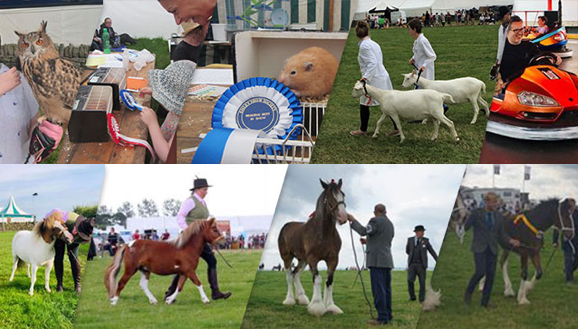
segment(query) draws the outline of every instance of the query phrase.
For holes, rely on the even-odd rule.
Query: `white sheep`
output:
[[[413,86],[417,82],[418,87],[421,89],[429,89],[444,93],[450,94],[455,102],[449,104],[456,104],[469,102],[473,105],[474,111],[474,116],[470,124],[475,124],[480,110],[478,102],[482,104],[482,108],[484,109],[487,116],[489,116],[489,109],[488,104],[482,97],[486,90],[485,83],[475,78],[470,77],[466,77],[449,80],[437,80],[433,81],[420,77],[418,82],[418,75],[414,72],[407,74],[402,74],[404,78],[402,86],[406,88]]]
[[[381,126],[384,120],[389,116],[393,119],[398,128],[402,144],[405,139],[402,129],[400,117],[406,120],[421,120],[429,118],[433,118],[434,128],[434,132],[430,140],[436,140],[438,136],[439,126],[441,122],[448,126],[453,137],[459,143],[459,138],[456,132],[453,122],[444,115],[443,106],[443,102],[453,102],[451,95],[438,92],[434,90],[421,89],[408,91],[388,90],[382,90],[367,84],[365,80],[357,82],[353,89],[352,96],[357,99],[363,95],[370,96],[379,102],[383,113],[377,123],[376,129],[372,137],[377,138]]]

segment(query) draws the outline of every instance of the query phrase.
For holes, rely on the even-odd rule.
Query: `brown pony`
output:
[[[324,190],[318,198],[314,215],[306,222],[290,222],[284,225],[280,232],[278,240],[279,251],[284,263],[288,288],[287,294],[283,304],[288,305],[294,305],[296,300],[300,304],[308,304],[308,310],[310,314],[320,316],[327,312],[337,314],[344,313],[333,303],[332,292],[333,275],[338,263],[338,257],[341,246],[341,241],[335,225],[337,221],[343,225],[347,220],[347,214],[345,209],[344,194],[341,190],[342,180],[336,184],[333,180],[328,184],[320,180]],[[300,281],[300,274],[307,264],[310,268],[313,276],[314,290],[311,302],[307,298]],[[327,265],[327,272],[328,276],[323,301],[321,294],[321,279],[317,267],[319,261],[325,261]],[[293,258],[297,258],[299,265],[292,271],[291,269]],[[293,291],[294,284],[297,297],[295,299]]]
[[[170,275],[179,274],[178,288],[174,294],[165,299],[165,303],[171,304],[182,289],[187,277],[198,287],[203,303],[210,303],[196,274],[199,258],[205,243],[215,244],[224,242],[224,238],[218,229],[214,218],[211,219],[194,221],[189,227],[185,229],[179,237],[174,240],[168,241],[137,240],[124,246],[118,250],[112,262],[105,272],[104,281],[111,304],[116,306],[120,294],[128,281],[137,271],[141,272],[140,285],[152,305],[158,302],[147,287],[151,272],[158,275]],[[116,279],[124,259],[125,270],[120,282]]]

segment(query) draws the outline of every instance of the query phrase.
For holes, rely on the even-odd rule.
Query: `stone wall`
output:
[[[75,46],[71,45],[65,46],[62,44],[56,47],[58,48],[61,57],[69,59],[79,67],[84,67],[88,54],[90,51],[90,45],[85,45]],[[3,44],[0,48],[0,62],[10,67],[15,66],[17,62],[17,44]]]

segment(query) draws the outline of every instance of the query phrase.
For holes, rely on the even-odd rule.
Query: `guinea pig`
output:
[[[339,64],[337,58],[323,48],[317,47],[310,47],[292,56],[286,60],[284,68],[278,77],[278,81],[282,83],[294,92],[298,97],[310,97],[319,98],[330,93],[332,88]]]

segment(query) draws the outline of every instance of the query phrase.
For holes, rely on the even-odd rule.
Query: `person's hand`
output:
[[[355,218],[352,214],[348,213],[347,216],[347,220],[351,222],[352,222],[356,219]]]
[[[516,239],[510,239],[509,241],[512,246],[515,247],[519,247],[520,245],[520,241]]]
[[[364,238],[360,238],[360,240],[361,244],[365,245],[367,242],[368,241]]]
[[[555,64],[558,66],[562,63],[562,59],[559,55],[555,54],[554,55],[556,56],[556,60]]]
[[[144,95],[152,95],[152,91],[151,87],[145,87],[139,90],[139,92],[138,97],[143,98],[146,96]]]
[[[419,70],[419,72],[423,72],[425,69],[424,65],[423,67],[422,65]]]
[[[414,58],[411,58],[409,61],[410,64],[413,65],[414,65],[415,61]]]
[[[0,96],[1,96],[7,93],[15,88],[21,84],[21,78],[19,73],[14,66],[10,70],[0,75]]]
[[[147,126],[149,126],[155,123],[158,123],[156,113],[152,109],[147,107],[143,107],[143,109],[140,113],[141,119]]]
[[[558,243],[556,242],[555,241],[552,245],[554,249],[557,249],[558,247]]]

